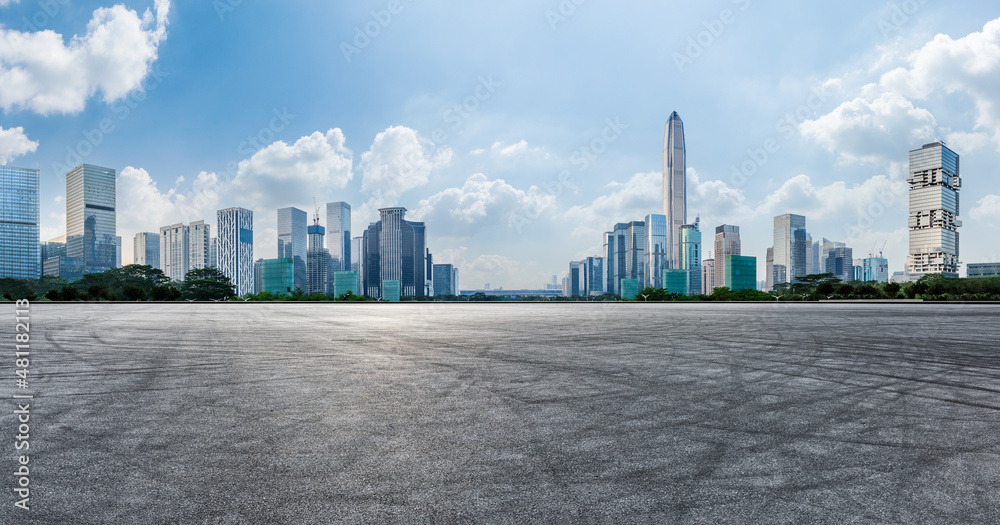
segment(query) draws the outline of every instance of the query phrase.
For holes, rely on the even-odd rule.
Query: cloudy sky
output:
[[[744,254],[758,256],[760,277],[775,214],[804,213],[812,236],[848,242],[859,256],[885,244],[892,271],[901,270],[907,252],[906,152],[939,138],[962,155],[961,259],[965,262],[1000,261],[996,242],[1000,220],[1000,9],[992,2],[784,2],[751,0],[610,2],[595,0],[510,0],[505,2],[379,1],[340,2],[219,0],[181,3],[169,1],[0,0],[0,163],[42,170],[42,240],[65,233],[64,172],[82,161],[118,169],[118,228],[129,263],[132,235],[173,223],[215,219],[216,209],[238,205],[255,210],[256,257],[276,256],[276,208],[292,205],[313,213],[313,202],[347,201],[354,207],[354,231],[361,232],[383,206],[405,206],[411,219],[425,220],[434,261],[459,264],[463,287],[536,287],[566,273],[569,260],[600,253],[601,233],[615,224],[660,212],[662,129],[671,111],[678,111],[687,128],[689,222],[699,213],[706,233],[723,223],[741,225]]]

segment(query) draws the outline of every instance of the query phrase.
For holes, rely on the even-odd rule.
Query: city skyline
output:
[[[537,57],[516,67],[506,57],[505,38],[466,8],[404,7],[369,45],[345,57],[341,49],[386,6],[322,6],[311,11],[246,4],[220,15],[211,7],[149,1],[126,2],[115,16],[134,25],[147,44],[133,51],[145,53],[117,84],[87,77],[79,97],[55,97],[45,84],[6,92],[0,156],[7,166],[39,169],[42,241],[63,234],[64,174],[83,162],[116,170],[122,262],[132,261],[132,236],[168,225],[213,219],[216,210],[238,205],[255,211],[260,254],[277,251],[276,211],[283,206],[311,210],[312,199],[353,204],[353,239],[387,206],[406,206],[413,219],[433,224],[427,242],[438,249],[434,263],[455,263],[468,287],[534,288],[565,271],[565,262],[602,253],[601,236],[611,225],[662,212],[664,122],[675,110],[684,120],[688,220],[701,215],[706,259],[711,229],[720,224],[741,225],[745,255],[758,257],[758,280],[764,280],[765,250],[772,245],[773,216],[786,213],[808,216],[810,231],[861,250],[884,245],[891,272],[902,270],[908,251],[907,151],[941,138],[964,159],[963,263],[1000,260],[988,242],[1000,220],[1000,194],[989,182],[998,160],[994,93],[976,86],[996,70],[974,71],[975,58],[1000,50],[1000,23],[990,9],[969,1],[950,6],[924,5],[902,17],[890,6],[864,4],[783,7],[733,2],[734,21],[706,47],[698,40],[720,15],[707,7],[652,5],[635,12],[589,3],[553,26],[544,7],[520,2],[490,9],[494,18],[525,20],[525,36],[518,48],[538,51]],[[87,39],[86,23],[101,3],[84,2],[30,27],[38,6],[19,1],[0,8],[13,21],[4,32],[52,30],[68,47],[72,35]],[[690,32],[612,31],[613,47],[601,50],[587,38],[617,20],[650,24],[666,15]],[[441,59],[441,53],[425,53],[421,72],[407,66],[408,46],[456,45],[472,33],[483,40],[477,54]],[[224,82],[224,92],[208,88],[220,74],[236,78],[267,67],[281,77],[305,76],[313,82],[281,90],[252,82]],[[246,25],[266,21],[305,24],[303,32],[280,42],[256,42]],[[558,60],[586,72],[585,63],[610,60],[627,49],[637,54],[604,77],[547,70]],[[795,38],[822,41],[824,31],[844,44],[828,50],[809,44],[791,49],[780,42]],[[762,29],[791,15],[801,22],[779,41]],[[196,58],[188,51],[212,34],[212,52]],[[406,76],[405,89],[385,87],[394,70]],[[443,24],[456,32],[426,39],[419,36]],[[261,62],[226,61],[239,49]],[[635,94],[616,97],[627,84]],[[942,70],[944,55],[955,68]],[[656,40],[638,43],[636,33]]]

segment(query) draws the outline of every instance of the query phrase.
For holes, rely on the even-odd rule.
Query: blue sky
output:
[[[686,125],[690,218],[699,213],[706,233],[722,222],[742,226],[744,254],[758,256],[760,276],[775,214],[803,213],[813,237],[849,242],[858,257],[885,243],[891,271],[902,270],[906,252],[906,163],[908,150],[941,138],[962,155],[962,261],[1000,261],[996,246],[1000,201],[996,166],[1000,163],[1000,8],[981,1],[800,3],[729,0],[710,2],[604,2],[593,0],[479,2],[238,2],[0,0],[0,162],[42,170],[42,239],[64,234],[64,168],[83,161],[119,170],[119,230],[129,262],[133,234],[173,223],[215,219],[215,209],[236,205],[255,210],[256,257],[276,256],[276,208],[342,200],[353,204],[356,233],[377,217],[377,207],[399,204],[428,224],[428,243],[437,261],[460,265],[463,287],[535,287],[567,272],[568,261],[600,253],[601,233],[615,224],[660,211],[662,129],[671,111],[678,111]]]

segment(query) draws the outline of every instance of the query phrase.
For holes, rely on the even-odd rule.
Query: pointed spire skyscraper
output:
[[[663,212],[667,219],[667,259],[670,270],[681,268],[680,261],[680,230],[686,223],[686,152],[683,123],[676,110],[670,116],[666,124],[663,154]]]

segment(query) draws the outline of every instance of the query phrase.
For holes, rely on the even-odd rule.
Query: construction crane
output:
[[[316,199],[314,196],[314,206],[315,210],[314,217],[314,225],[319,226],[320,224],[320,209],[316,201]]]

